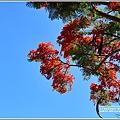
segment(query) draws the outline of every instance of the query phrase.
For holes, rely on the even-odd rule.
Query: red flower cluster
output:
[[[41,9],[44,10],[47,6],[47,2],[46,2],[42,5]]]
[[[31,50],[29,54],[28,53],[28,57],[32,60],[36,60],[36,59],[40,61],[42,65],[40,66],[40,70],[41,74],[45,76],[48,80],[51,78],[53,79],[53,83],[52,85],[54,90],[55,90],[61,93],[65,93],[67,90],[67,86],[69,86],[69,90],[73,89],[72,88],[72,85],[74,80],[73,75],[69,74],[70,68],[69,64],[67,63],[63,63],[57,55],[58,55],[58,51],[57,50],[53,50],[53,44],[51,42],[45,43],[46,42],[41,42],[40,44],[39,42],[38,49],[36,50]]]
[[[70,61],[69,57],[75,58],[71,60],[75,61],[75,59],[77,64],[80,59],[80,63],[87,74],[86,75],[92,74],[93,71],[99,75],[99,84],[93,83],[91,84],[90,89],[92,92],[90,98],[95,102],[96,98],[97,100],[97,95],[99,95],[100,91],[106,91],[108,96],[106,99],[104,95],[104,99],[108,102],[114,100],[116,96],[120,91],[120,82],[117,77],[117,73],[120,69],[117,65],[112,63],[115,61],[115,62],[120,61],[120,53],[118,52],[114,53],[115,50],[120,49],[120,42],[116,41],[112,41],[112,38],[109,37],[104,34],[105,29],[109,29],[109,25],[104,23],[101,19],[100,24],[95,26],[94,27],[91,32],[91,36],[88,35],[84,36],[83,35],[79,33],[81,28],[83,29],[88,28],[90,27],[91,23],[89,19],[84,16],[80,17],[82,18],[77,18],[64,26],[60,35],[57,39],[57,44],[61,45],[61,49],[60,53],[62,57],[62,51],[64,54],[64,58],[66,58],[66,63],[65,63],[61,61],[59,56],[58,55],[58,50],[54,50],[53,48],[53,44],[50,42],[47,43],[43,42],[39,44],[37,50],[31,50],[28,56],[31,60],[36,60],[41,62],[40,70],[41,74],[45,76],[48,80],[52,77],[53,81],[52,85],[53,89],[61,93],[66,93],[68,86],[70,91],[72,89],[72,85],[74,81],[73,75],[69,74],[70,68]],[[113,9],[117,6],[118,2],[111,2],[108,7],[111,9]],[[101,47],[101,55],[97,53],[100,48]],[[100,46],[102,39],[104,43]],[[42,6],[46,7],[47,3]],[[71,51],[74,52],[73,57]],[[75,54],[76,50],[79,53]],[[87,68],[90,72],[87,73]],[[96,10],[98,8],[94,6]],[[61,4],[57,4],[58,6]],[[95,35],[95,39],[94,41],[94,37]]]
[[[91,96],[93,97],[89,97],[93,100],[93,103],[95,98],[92,96],[96,96],[96,94],[102,90],[105,90],[107,93],[109,97],[109,100],[108,98],[102,98],[107,102],[109,102],[115,99],[117,94],[119,94],[120,90],[120,80],[118,80],[116,75],[117,69],[116,71],[115,66],[114,64],[109,62],[107,65],[108,66],[104,66],[102,65],[99,70],[99,71],[101,74],[99,78],[100,85],[93,83],[91,84],[90,88],[92,92]],[[104,97],[104,95],[102,96]]]
[[[98,84],[94,83],[93,82],[90,86],[90,90],[97,92],[98,90]]]
[[[60,36],[58,36],[57,42],[62,45],[61,52],[63,51],[64,53],[64,58],[71,56],[69,54],[69,53],[72,47],[74,52],[75,48],[73,46],[74,43],[81,44],[81,45],[86,44],[87,44],[92,41],[93,37],[91,36],[84,36],[76,33],[78,32],[81,27],[85,28],[85,27],[81,26],[80,19],[75,19],[75,20],[66,25],[63,29]],[[98,92],[107,88],[109,94],[112,93],[112,95],[109,99],[109,100],[113,100],[113,96],[115,99],[116,93],[117,95],[119,90],[120,91],[119,85],[117,82],[116,70],[116,66],[107,61],[108,59],[103,62],[107,62],[106,64],[101,66],[98,71],[98,72],[100,75],[99,82],[101,83],[100,85],[96,84],[95,83],[91,84],[90,88],[95,94]],[[95,40],[92,44],[88,44],[91,46],[92,45],[93,49],[95,46],[95,52],[97,56],[98,54],[98,50],[97,46],[99,46],[101,42],[101,39],[99,35],[103,35],[104,33],[104,29],[107,29],[105,28],[110,26],[108,24],[104,24],[102,20],[100,20],[100,25],[94,27],[92,31],[93,35],[96,35],[96,42]],[[120,43],[115,41],[115,42],[112,42],[108,45],[104,45],[106,41],[110,41],[110,39],[105,36],[103,36],[102,54],[103,55],[98,57],[100,63],[101,62],[102,62],[105,57],[105,55],[107,55],[111,53],[115,50],[119,48],[120,48]],[[118,51],[116,54],[112,54],[110,57],[109,61],[114,59],[114,60],[118,61],[120,59]],[[90,56],[91,58],[91,62],[95,62],[95,60],[96,58]],[[91,96],[91,100],[93,98],[94,103],[95,101],[95,95],[92,94]],[[112,86],[113,88],[114,86],[114,97],[112,91],[110,90]],[[85,26],[87,27],[89,26]],[[114,45],[112,44],[114,43]],[[84,67],[86,67],[85,65]]]
[[[41,59],[39,60],[44,61],[46,59],[51,59],[57,56],[59,52],[57,50],[53,50],[53,46],[54,46],[51,42],[45,43],[47,42],[41,42],[40,44],[39,42],[38,49],[36,50],[30,50],[30,53],[28,55],[29,58],[34,60],[37,59]]]
[[[109,24],[104,24],[102,20],[100,20],[100,25],[96,26],[95,25],[92,31],[92,33],[98,36],[100,34],[102,34],[103,36],[104,32],[104,28],[105,30],[107,26],[108,28]]]
[[[108,6],[109,9],[115,10],[115,8],[118,4],[120,2],[110,2],[110,4]]]
[[[89,20],[84,16],[80,17],[82,18],[77,18],[68,24],[64,26],[60,36],[58,36],[57,41],[58,44],[62,45],[61,52],[61,53],[64,52],[64,58],[67,58],[69,55],[70,49],[73,43],[81,43],[82,37],[83,39],[82,35],[78,34],[77,31],[78,31],[82,28],[88,28],[90,25],[91,24]]]
[[[102,55],[104,56],[99,56],[99,61],[102,62],[103,62],[104,59],[106,55],[107,55],[111,54],[109,58],[110,59],[106,59],[103,64],[102,64],[98,70],[98,72],[100,75],[99,80],[100,84],[99,85],[94,83],[91,84],[90,88],[92,92],[91,96],[90,97],[93,101],[95,104],[96,96],[97,98],[99,92],[101,92],[101,90],[106,91],[107,97],[103,95],[103,98],[106,103],[111,101],[115,100],[116,96],[120,93],[120,83],[118,79],[116,74],[117,74],[118,71],[120,71],[120,69],[117,65],[117,64],[114,64],[114,60],[117,63],[119,60],[120,62],[120,53],[118,52],[116,52],[112,54],[111,53],[118,49],[120,49],[120,43],[118,41],[114,41],[110,43],[107,45],[105,45],[105,43],[111,41],[109,40],[113,40],[112,39],[105,37],[104,36],[103,40]],[[99,45],[101,41],[99,37],[97,37],[96,41],[98,45]],[[94,63],[94,58],[92,60]],[[98,39],[100,40],[97,40]]]
[[[110,57],[110,61],[114,61],[112,62],[116,61],[120,61],[120,52],[117,52],[111,56]],[[117,50],[115,49],[120,49],[120,42],[116,41],[112,43],[112,51]]]

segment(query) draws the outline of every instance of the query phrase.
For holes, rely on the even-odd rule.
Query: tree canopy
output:
[[[97,106],[98,108],[98,104],[105,106],[105,105],[109,105],[110,102],[118,102],[120,97],[120,81],[117,77],[117,73],[120,72],[120,14],[120,2],[29,2],[25,5],[37,9],[41,9],[48,11],[50,20],[61,19],[65,25],[57,38],[57,42],[61,47],[60,51],[54,49],[53,47],[54,45],[50,42],[43,42],[39,43],[37,50],[30,50],[28,55],[29,59],[27,60],[32,61],[41,62],[40,70],[41,74],[45,76],[48,79],[52,78],[53,80],[52,86],[54,90],[58,91],[62,94],[72,89],[72,85],[75,79],[72,74],[69,73],[71,66],[75,66],[79,68],[82,72],[85,80],[89,80],[91,75],[98,76],[98,83],[92,83],[90,86],[91,94],[90,92],[90,97]],[[59,58],[64,57],[65,61],[63,61]]]

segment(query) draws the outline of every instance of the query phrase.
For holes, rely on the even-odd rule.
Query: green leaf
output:
[[[41,60],[39,59],[26,59],[30,62],[39,62]]]
[[[113,106],[109,103],[107,103],[106,106]]]

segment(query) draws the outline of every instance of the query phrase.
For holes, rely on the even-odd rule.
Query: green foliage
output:
[[[73,66],[77,66],[82,72],[84,77],[84,81],[90,79],[91,75],[97,76],[102,80],[101,84],[103,84],[102,78],[104,81],[104,76],[105,78],[105,83],[110,75],[106,73],[111,70],[111,74],[113,74],[113,80],[115,77],[114,73],[112,70],[114,69],[115,72],[119,70],[120,68],[119,64],[118,64],[113,68],[111,66],[111,69],[107,69],[108,66],[106,65],[110,59],[111,55],[113,58],[115,53],[114,50],[118,49],[119,45],[117,45],[120,40],[120,15],[119,11],[111,10],[108,2],[56,2],[49,2],[46,4],[43,2],[28,2],[27,5],[28,7],[32,7],[36,9],[40,9],[41,7],[45,6],[45,10],[49,12],[49,18],[52,20],[57,19],[61,19],[64,23],[69,22],[70,22],[71,26],[64,26],[67,28],[64,34],[68,34],[66,33],[70,31],[69,30],[73,32],[76,40],[68,42],[65,41],[64,37],[69,36],[63,36],[59,39],[59,45],[63,45],[67,44],[65,47],[66,49],[68,44],[69,48],[64,50],[61,52],[66,52],[66,56],[71,58],[72,62],[75,63]],[[111,104],[109,104],[110,100],[110,94],[107,90],[105,85],[104,84],[105,89],[101,92],[101,90],[97,91],[92,91],[95,96],[95,98],[98,102],[102,95],[101,105],[111,106]],[[80,26],[84,25],[88,25],[87,27],[76,27],[79,23],[75,24],[75,27],[71,25],[73,25],[74,21],[72,23],[71,21],[76,18],[80,18]],[[54,71],[54,68],[53,68],[45,72],[49,73]],[[79,41],[77,37],[76,36],[80,34],[82,36]],[[119,54],[116,58],[116,62],[120,62],[119,58]],[[41,60],[39,59],[35,59],[34,62],[38,62]],[[32,59],[28,59],[29,63],[30,62],[34,61]],[[89,38],[90,36],[90,39],[84,39],[84,36]],[[100,49],[105,49],[102,52],[99,52]],[[103,6],[101,8],[101,5],[105,5]],[[82,18],[87,18],[85,19],[81,19]],[[95,35],[95,39],[94,41],[94,37]],[[112,61],[113,63],[112,59],[109,63]],[[120,7],[120,3],[119,6],[117,7]]]
[[[118,11],[111,11],[108,7],[107,5],[110,3],[106,2],[47,2],[45,10],[48,11],[49,15],[49,18],[52,20],[57,19],[61,19],[64,23],[72,20],[78,17],[85,16],[89,19],[91,20],[91,22],[92,28],[95,26],[100,26],[100,22],[99,21],[100,19],[104,21],[104,23],[109,24],[109,26],[104,27],[104,33],[106,34],[108,41],[107,39],[104,43],[105,46],[108,46],[110,44],[111,48],[112,47],[115,45],[109,43],[111,43],[111,40],[110,42],[109,38],[114,37],[116,41],[119,41],[119,38],[117,38],[120,34],[120,25],[118,22],[107,19],[108,18],[104,16],[103,18],[99,12],[106,13],[107,13],[106,16],[110,14],[113,16],[120,18],[120,15]],[[91,71],[93,68],[93,70],[100,64],[98,58],[94,53],[95,49],[94,47],[89,47],[87,44],[79,45],[75,43],[73,43],[72,47],[69,53],[72,59],[72,61],[76,63],[76,65],[80,66],[86,66],[84,70],[83,71],[83,75],[88,76],[93,75],[97,75],[98,77],[98,73],[95,71]],[[26,6],[31,7],[36,9],[40,9],[42,5],[43,7],[45,3],[46,2],[27,2]],[[76,30],[78,34],[85,35],[90,35],[93,33],[90,31],[91,27],[90,29],[84,29]],[[93,5],[95,5],[98,7],[97,11],[93,8]],[[62,42],[58,44],[60,44],[62,45],[64,41],[60,41]],[[94,62],[91,62],[92,59],[94,59]],[[83,24],[87,24],[85,23],[83,21]],[[117,34],[116,38],[115,36],[112,35],[116,35]],[[40,60],[35,60],[36,62]],[[92,18],[92,19],[89,18],[93,17]]]
[[[93,16],[97,16],[97,12],[96,11],[92,9],[91,2],[56,2],[58,3],[54,2],[50,2],[47,4],[47,8],[46,9],[49,13],[49,17],[51,20],[58,19],[62,19],[62,20],[64,23],[72,20],[76,18],[77,17],[81,17],[83,15],[87,15],[88,17],[91,12],[95,15]],[[32,7],[36,9],[40,9],[40,7],[45,3],[41,2],[27,2],[27,4],[25,4],[29,7]],[[94,4],[98,4],[100,3],[96,3]]]
[[[120,24],[116,22],[112,21],[110,22],[109,23],[109,27],[106,28],[105,32],[109,34],[112,33],[112,35],[115,34],[117,34],[115,33],[120,31]]]
[[[35,60],[31,59],[26,59],[30,62],[34,62],[32,61],[36,62],[40,62],[40,59],[33,59]]]

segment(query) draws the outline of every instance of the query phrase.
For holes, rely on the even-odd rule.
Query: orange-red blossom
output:
[[[90,97],[94,102],[96,98],[95,94],[96,95],[98,92],[106,90],[109,96],[109,101],[107,102],[114,100],[116,96],[120,91],[120,82],[117,77],[116,74],[120,69],[116,69],[116,65],[112,62],[120,60],[120,53],[118,52],[110,55],[109,59],[106,59],[105,59],[106,55],[108,55],[118,48],[120,48],[120,43],[116,41],[111,42],[109,45],[105,45],[105,42],[110,40],[111,39],[106,37],[108,36],[104,36],[104,29],[109,26],[108,24],[104,24],[100,19],[100,25],[98,26],[94,26],[94,27],[91,32],[91,36],[79,34],[78,32],[80,29],[89,28],[91,24],[90,20],[83,16],[81,18],[77,18],[68,24],[64,26],[62,31],[60,35],[57,39],[57,43],[61,45],[61,49],[60,54],[62,57],[62,51],[64,57],[67,61],[65,63],[60,60],[60,56],[58,56],[58,50],[54,50],[53,48],[53,44],[50,42],[43,42],[39,43],[37,50],[31,50],[28,56],[31,60],[35,60],[38,59],[41,63],[40,70],[41,74],[45,76],[48,80],[52,77],[53,81],[52,85],[53,89],[61,93],[65,93],[68,91],[68,87],[66,86],[69,86],[69,90],[73,89],[72,88],[72,85],[74,81],[74,79],[73,75],[69,74],[70,68],[70,54],[71,48],[72,48],[74,44],[82,45],[89,44],[88,48],[89,47],[96,49],[94,51],[95,55],[98,59],[97,65],[100,61],[104,63],[99,67],[97,71],[99,74],[99,84],[93,83],[90,86],[92,93]],[[97,51],[101,42],[101,36],[103,36],[102,55],[100,57]],[[87,62],[91,62],[95,63],[96,62],[94,57],[89,52],[91,59],[91,60]],[[117,4],[111,3],[110,5],[109,3],[109,8],[113,9]],[[96,36],[96,41],[95,41],[90,44],[89,43],[93,40],[93,36]],[[72,50],[76,50],[74,49],[72,49]]]

